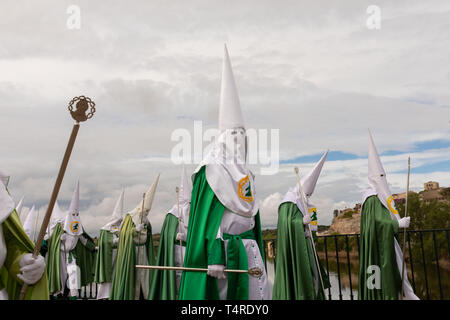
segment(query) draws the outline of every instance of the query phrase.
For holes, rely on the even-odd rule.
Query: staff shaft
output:
[[[164,266],[142,265],[137,265],[134,267],[141,269],[145,269],[166,270],[172,270],[187,271],[202,272],[206,272],[209,270],[206,268],[197,268],[185,267],[165,266]],[[253,270],[253,269],[246,270],[232,269],[225,269],[224,272],[233,273],[247,273],[251,274]],[[255,272],[262,272],[258,267],[256,271],[255,269]]]
[[[80,126],[78,122],[74,124],[64,156],[59,171],[53,190],[47,210],[42,223],[38,237],[35,244],[35,249],[33,253],[33,257],[35,258],[38,256],[45,233],[50,220],[51,215],[57,198],[62,182],[65,173],[70,157],[77,135]],[[19,299],[23,301],[28,285],[24,283],[21,290]]]
[[[403,237],[402,259],[403,257],[402,264],[402,277],[401,275],[402,283],[402,287],[401,294],[402,300],[403,298],[404,292],[404,288],[405,264],[406,234],[407,231],[405,227]],[[405,209],[405,213],[404,217],[407,217],[408,209],[408,199],[409,189],[410,169],[410,157],[408,157],[408,165],[407,184],[406,188]]]

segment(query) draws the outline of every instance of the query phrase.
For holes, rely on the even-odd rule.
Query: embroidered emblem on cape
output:
[[[311,225],[316,226],[317,226],[318,223],[317,218],[317,212],[316,214],[317,209],[315,208],[311,208],[307,211],[311,214]]]
[[[395,201],[393,206],[392,202],[394,201],[392,194],[387,200],[387,203],[390,210],[393,214],[398,214],[400,213],[396,210],[395,205]]]
[[[238,184],[238,194],[240,198],[247,202],[252,202],[253,200],[253,195],[252,193],[250,180],[248,176],[247,174],[247,176],[240,180]]]
[[[70,227],[71,231],[75,233],[78,231],[79,225],[79,221],[73,221],[72,223],[71,221]]]

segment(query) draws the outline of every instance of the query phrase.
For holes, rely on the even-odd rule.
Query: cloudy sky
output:
[[[125,187],[125,210],[133,209],[160,171],[161,177],[150,218],[155,232],[159,232],[166,212],[176,201],[175,188],[179,181],[182,166],[172,163],[171,154],[176,142],[171,139],[173,131],[182,128],[194,133],[194,121],[202,121],[203,130],[217,127],[223,45],[228,46],[247,128],[270,130],[279,129],[279,171],[272,175],[262,175],[258,164],[251,166],[256,175],[256,191],[261,207],[263,228],[276,226],[277,207],[284,193],[297,182],[292,168],[296,166],[305,174],[326,149],[331,149],[311,201],[318,206],[320,224],[331,224],[333,210],[354,206],[367,186],[367,129],[370,128],[383,161],[392,192],[405,192],[407,159],[411,155],[411,189],[421,191],[426,181],[433,180],[450,187],[450,1],[416,1],[204,1],[1,1],[0,40],[0,170],[11,175],[10,191],[16,202],[24,195],[24,216],[33,204],[44,214],[73,123],[66,107],[73,96],[86,95],[95,101],[97,109],[95,116],[81,127],[58,199],[61,207],[67,210],[76,180],[80,179],[81,215],[85,229],[95,237],[111,213],[121,188]],[[187,168],[192,171],[196,165],[188,163]]]

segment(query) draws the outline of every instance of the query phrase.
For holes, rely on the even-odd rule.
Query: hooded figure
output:
[[[117,247],[119,240],[119,235],[121,224],[123,220],[123,211],[124,189],[123,189],[115,206],[112,214],[107,224],[101,228],[98,244],[98,252],[96,257],[95,272],[95,282],[99,284],[97,292],[97,299],[109,299],[113,272],[114,267],[117,254]]]
[[[32,253],[35,247],[23,229],[18,213],[14,208],[14,202],[10,196],[7,188],[10,177],[0,172],[0,300],[14,300],[19,299],[20,291],[24,283],[29,284],[24,299],[27,300],[48,300],[49,295],[48,286],[47,275],[45,271],[45,261],[43,257],[39,255],[36,259],[32,257]]]
[[[80,289],[93,281],[93,268],[95,249],[95,244],[92,239],[83,229],[82,223],[79,214],[79,182],[77,182],[67,214],[62,225],[60,217],[56,216],[54,221],[55,225],[48,242],[48,250],[49,280],[50,293],[55,297],[60,297],[64,295],[65,288],[67,287],[69,291],[70,299],[74,300],[78,298]]]
[[[400,218],[387,182],[386,175],[371,135],[369,130],[369,142],[368,163],[369,173],[368,178],[370,187],[366,191],[363,197],[361,212],[360,233],[359,274],[359,283],[358,296],[360,300],[393,300],[402,299],[401,292],[402,285],[401,272],[403,258],[402,251],[396,239],[398,228],[408,228],[410,223],[410,217]],[[412,300],[418,300],[407,278],[406,266],[403,281],[405,295],[403,299]]]
[[[153,273],[153,270],[143,269],[136,269],[135,265],[155,265],[155,259],[152,235],[152,228],[148,216],[151,208],[159,178],[159,173],[157,178],[145,195],[144,200],[139,202],[135,209],[126,214],[120,231],[117,255],[113,275],[110,296],[111,300],[129,300],[148,299],[149,293],[149,288]]]
[[[255,194],[254,174],[246,167],[247,149],[247,138],[238,95],[226,46],[224,52],[219,119],[220,134],[209,153],[193,173],[192,179],[193,183],[184,267],[208,268],[208,273],[187,271],[183,272],[180,288],[180,299],[193,299],[197,300],[212,299],[248,299],[253,300],[272,299],[265,268],[259,209]],[[262,272],[260,277],[251,276],[247,273],[225,273],[224,268],[246,270],[258,267]]]
[[[304,210],[302,198],[297,183],[296,186],[289,189],[279,207],[278,212],[276,269],[273,292],[273,298],[279,300],[305,300],[326,299],[323,295],[323,289],[330,287],[328,278],[319,260],[319,268],[317,267],[309,233],[306,228],[310,227],[314,238],[317,228],[317,215],[315,206],[310,203],[310,198],[313,193],[327,155],[328,150],[316,164],[310,172],[303,178],[302,185],[302,189],[305,195],[308,211]],[[318,272],[319,269],[320,270],[325,288],[321,288],[321,284]]]
[[[187,235],[192,187],[192,183],[187,175],[185,167],[183,165],[179,193],[179,202],[172,207],[167,214],[162,227],[158,250],[156,265],[161,266],[171,266],[182,267],[184,259]],[[154,270],[149,299],[152,300],[174,300],[178,298],[178,295],[182,272],[170,270]]]
[[[16,207],[16,211],[20,218],[22,218],[21,215],[22,210],[23,206],[24,195],[23,197],[22,195],[22,197],[19,201]]]

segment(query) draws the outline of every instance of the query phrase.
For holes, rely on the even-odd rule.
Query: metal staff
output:
[[[68,109],[72,117],[75,121],[69,140],[59,171],[52,193],[48,207],[42,223],[38,237],[35,244],[35,249],[33,253],[33,259],[38,256],[45,233],[45,231],[49,223],[50,219],[60,188],[67,166],[77,135],[80,126],[80,122],[83,122],[91,118],[96,111],[94,102],[89,98],[84,96],[80,96],[72,99],[69,104]],[[28,286],[25,282],[21,289],[19,299],[23,300]],[[76,101],[76,111],[73,110],[73,105]],[[85,113],[89,110],[89,113]]]
[[[199,268],[181,267],[163,266],[141,265],[136,265],[136,268],[145,269],[167,270],[176,270],[187,271],[202,272],[206,272],[209,270],[206,268]],[[233,273],[247,273],[251,276],[256,277],[260,277],[263,273],[261,269],[257,267],[255,267],[248,270],[230,269],[225,269],[224,272]]]
[[[405,227],[403,236],[402,261],[402,278],[401,276],[402,282],[402,286],[401,295],[403,301],[404,290],[404,286],[405,266],[405,259],[406,239],[406,233],[407,231]],[[408,157],[408,163],[407,184],[406,190],[405,207],[405,213],[404,217],[407,217],[408,211],[408,199],[409,189],[410,169],[410,157]]]
[[[310,237],[313,251],[316,265],[317,273],[318,273],[321,284],[323,295],[325,300],[327,299],[326,296],[322,277],[320,268],[319,261],[315,245],[314,240],[310,226],[308,223],[307,227]],[[302,187],[298,167],[295,167],[294,170],[296,174],[298,180],[299,190],[301,196],[302,202],[303,207],[305,211],[305,214],[309,214],[305,196]]]

